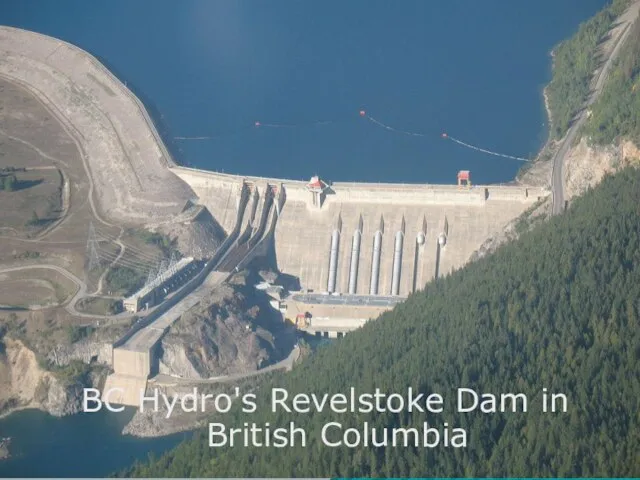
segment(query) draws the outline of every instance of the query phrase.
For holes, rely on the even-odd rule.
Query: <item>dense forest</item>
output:
[[[613,22],[630,4],[630,0],[613,0],[608,6],[589,20],[581,24],[575,35],[559,44],[553,51],[552,79],[546,90],[549,108],[551,112],[552,136],[559,138],[565,134],[577,112],[583,108],[589,93],[593,74],[598,65],[599,59],[597,51],[602,40],[610,29]]]
[[[288,374],[272,378],[258,390],[265,393],[271,386],[285,387],[291,393],[347,392],[352,385],[359,392],[406,392],[408,385],[421,392],[440,392],[446,399],[444,414],[405,413],[351,414],[272,414],[263,402],[252,415],[233,410],[218,420],[229,426],[240,426],[246,421],[285,427],[293,420],[309,432],[308,448],[210,448],[204,431],[159,459],[133,467],[127,474],[139,476],[243,476],[341,476],[414,476],[504,476],[527,477],[550,476],[640,476],[640,327],[640,171],[627,168],[576,200],[568,212],[541,225],[491,255],[426,287],[390,312],[330,346],[324,347]],[[445,422],[468,430],[467,448],[435,447],[329,448],[320,443],[319,430],[329,420],[358,427],[365,421],[378,427],[421,427],[424,420],[436,426]],[[457,387],[468,387],[482,393],[523,392],[531,403],[527,413],[456,413],[452,407]],[[541,389],[564,393],[569,401],[566,413],[541,413]]]
[[[610,75],[600,96],[591,108],[591,116],[585,126],[584,133],[589,136],[591,141],[597,144],[604,145],[610,144],[619,137],[623,137],[636,141],[640,141],[640,19],[637,19],[632,26],[627,40],[618,58],[616,59]]]

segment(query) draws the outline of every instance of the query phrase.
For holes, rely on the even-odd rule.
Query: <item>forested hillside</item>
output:
[[[273,385],[287,388],[291,392],[346,392],[351,386],[364,393],[379,387],[386,392],[406,392],[408,385],[424,392],[439,392],[452,401],[457,387],[469,387],[481,392],[524,392],[530,399],[529,413],[455,414],[448,404],[444,414],[427,416],[418,413],[339,415],[328,413],[299,415],[270,413],[263,405],[252,415],[231,412],[222,418],[228,426],[240,426],[246,421],[286,426],[292,419],[310,431],[308,448],[210,449],[205,431],[151,464],[136,466],[129,474],[140,476],[393,476],[506,476],[527,477],[550,476],[640,476],[640,328],[639,324],[640,274],[640,172],[627,168],[575,202],[568,213],[554,218],[506,246],[416,294],[389,313],[314,355],[289,374],[272,379],[261,391]],[[328,448],[319,443],[319,430],[328,420],[359,427],[365,420],[376,426],[421,426],[425,419],[437,426],[445,422],[469,430],[467,448]],[[568,413],[542,413],[539,407],[541,389],[567,394],[569,406]]]
[[[636,142],[640,142],[640,18],[632,25],[628,39],[615,63],[609,78],[598,100],[592,107],[591,116],[585,126],[585,134],[589,136],[592,142],[602,145],[609,145],[621,136]]]
[[[548,104],[552,117],[552,128],[551,135],[557,138],[562,137],[568,129],[572,120],[578,111],[582,109],[589,93],[591,82],[599,61],[597,51],[601,41],[610,29],[613,22],[630,4],[630,0],[613,0],[608,6],[589,20],[581,24],[577,32],[570,38],[564,41],[553,49],[553,57],[552,79],[547,89]]]

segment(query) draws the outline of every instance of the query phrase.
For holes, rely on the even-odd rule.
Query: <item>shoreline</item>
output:
[[[531,166],[535,165],[541,161],[545,161],[542,157],[555,147],[557,140],[553,136],[553,117],[548,98],[548,90],[551,80],[543,89],[542,95],[543,97],[543,104],[545,109],[547,121],[546,120],[547,132],[547,138],[534,159],[532,159]]]
[[[539,177],[542,172],[545,177],[544,169],[548,168],[547,163],[551,160],[552,152],[557,146],[558,142],[553,135],[553,114],[549,102],[548,89],[553,79],[554,50],[552,49],[549,54],[551,58],[551,76],[549,81],[542,89],[542,103],[544,108],[546,119],[545,125],[546,129],[546,139],[535,156],[529,163],[524,165],[516,175],[514,181],[518,184],[530,185],[540,184],[540,181],[536,181],[536,177]],[[551,184],[551,172],[549,172],[549,178],[543,183],[548,186]]]
[[[538,163],[545,152],[551,148],[555,141],[552,133],[553,129],[553,114],[550,106],[548,90],[553,80],[553,72],[555,57],[554,47],[549,53],[549,57],[551,58],[550,73],[550,78],[548,83],[542,88],[542,94],[543,104],[546,116],[546,139],[535,157],[531,162],[532,165]]]

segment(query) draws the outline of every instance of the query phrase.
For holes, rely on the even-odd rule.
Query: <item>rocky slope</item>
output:
[[[152,231],[157,231],[171,238],[177,238],[177,249],[185,256],[191,256],[197,259],[201,259],[211,257],[225,238],[226,235],[223,229],[207,208],[196,205],[181,215],[168,221],[159,223],[150,223],[145,226]]]
[[[0,358],[0,415],[7,414],[11,411],[23,408],[36,408],[46,411],[55,416],[61,416],[76,413],[81,410],[82,394],[82,388],[89,386],[97,385],[103,380],[101,374],[89,373],[80,380],[68,375],[64,371],[57,374],[43,369],[40,365],[34,352],[29,349],[20,341],[4,336]]]
[[[580,195],[600,182],[606,174],[610,174],[630,164],[638,163],[640,159],[640,151],[635,144],[627,140],[621,141],[617,144],[603,147],[597,146],[590,146],[586,138],[582,138],[578,144],[572,147],[565,161],[564,171],[565,195],[568,200]]]
[[[162,341],[162,354],[160,366],[160,372],[188,378],[205,378],[242,373],[255,370],[284,356],[276,343],[276,337],[284,327],[281,318],[276,314],[253,288],[253,281],[249,281],[242,277],[236,277],[234,283],[220,287],[204,302],[187,313],[174,324]]]
[[[150,384],[149,388],[157,389],[172,399],[193,393],[195,388],[199,394],[208,393],[232,393],[234,387],[239,386],[245,391],[254,385],[255,378],[235,378],[233,382],[209,382],[205,379],[247,373],[280,360],[288,355],[296,341],[295,333],[283,322],[280,314],[272,310],[265,294],[254,289],[253,285],[264,278],[266,272],[261,272],[262,279],[253,273],[236,275],[230,283],[217,288],[204,302],[194,308],[173,324],[170,330],[161,341],[160,373],[181,376],[180,381],[163,380]],[[137,411],[122,433],[142,437],[160,436],[192,429],[208,421],[213,411],[184,413],[178,409],[167,418],[164,411]],[[271,278],[276,276],[267,274]]]
[[[169,413],[165,404],[160,403],[157,411],[148,409],[143,412],[138,410],[123,430],[122,434],[140,437],[158,437],[186,431],[201,427],[208,423],[216,413],[214,405],[210,402],[205,404],[203,411],[201,404],[186,413],[180,406]],[[197,398],[201,395],[208,394],[216,395],[223,393],[233,395],[234,384],[208,384],[202,383],[197,385],[163,386],[153,385],[154,389],[170,398],[184,398],[188,395]],[[193,407],[193,401],[184,401],[187,408]],[[248,388],[242,388],[242,392],[246,392]]]

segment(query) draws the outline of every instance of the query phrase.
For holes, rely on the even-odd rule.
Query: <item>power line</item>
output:
[[[98,255],[99,245],[96,236],[96,232],[94,227],[93,222],[90,222],[87,243],[86,255],[87,257],[87,272],[92,271],[95,267],[99,265],[99,253]]]
[[[119,239],[119,237],[106,234],[103,232],[98,232],[98,236],[100,236],[103,240],[115,243],[119,242],[123,244],[127,249],[137,253],[141,257],[145,257],[153,261],[157,261],[163,254],[155,255],[148,253],[138,247],[135,247]]]

